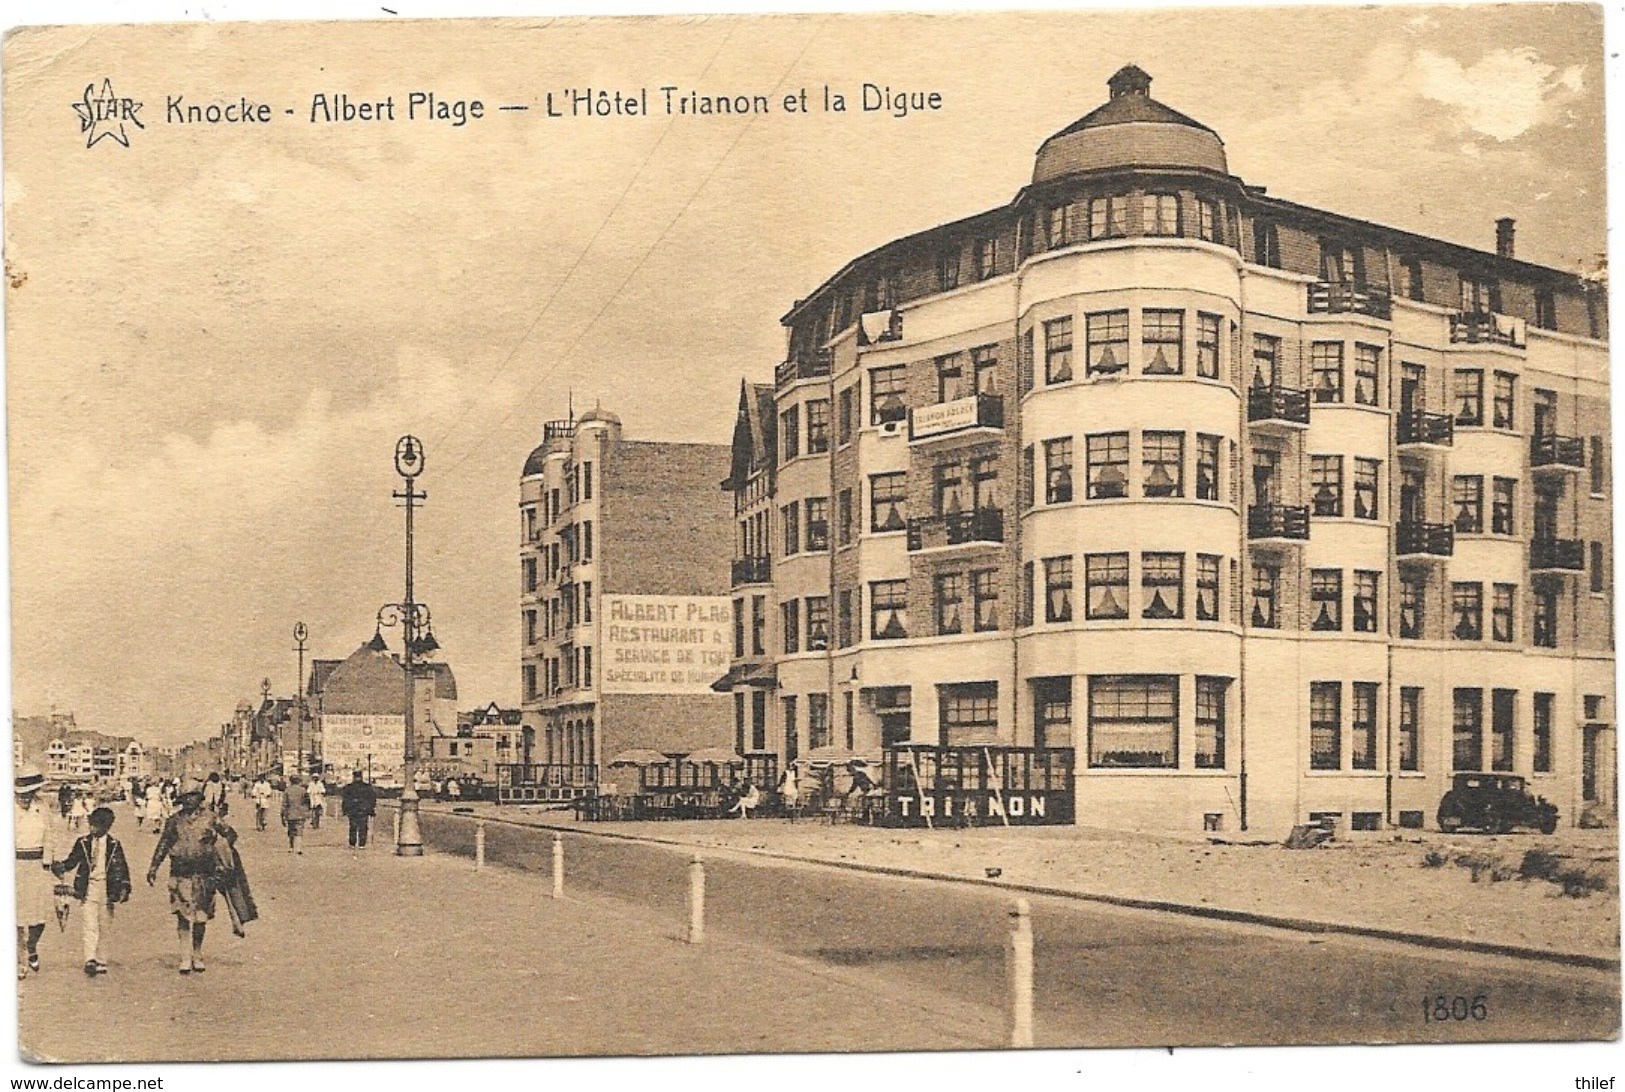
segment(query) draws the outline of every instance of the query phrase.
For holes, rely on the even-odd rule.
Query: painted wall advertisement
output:
[[[692,596],[604,595],[601,642],[602,672],[601,691],[606,694],[711,694],[710,684],[728,670],[730,653],[731,609],[728,597]]]
[[[375,784],[398,787],[402,782],[404,763],[404,718],[400,715],[374,714],[323,714],[321,721],[324,761],[347,781],[349,771],[359,769],[369,773]],[[420,740],[420,754],[427,754],[427,740]]]

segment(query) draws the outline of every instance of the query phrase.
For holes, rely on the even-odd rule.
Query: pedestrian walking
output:
[[[280,812],[280,818],[287,832],[289,852],[302,856],[302,837],[304,828],[311,815],[311,806],[309,793],[298,774],[293,774],[289,776],[283,796]]]
[[[131,894],[131,878],[123,847],[110,833],[115,817],[111,808],[97,807],[88,815],[89,833],[77,839],[67,858],[53,867],[52,871],[59,877],[74,872],[72,886],[74,897],[81,903],[82,933],[85,974],[92,977],[107,973],[108,968],[104,955],[104,940],[117,904],[128,901]]]
[[[218,815],[225,798],[225,787],[218,772],[210,772],[204,786],[205,792],[205,806],[212,812]]]
[[[166,806],[162,782],[154,781],[147,786],[146,795],[146,808],[147,816],[152,822],[155,832],[160,831],[169,814]]]
[[[81,792],[76,792],[69,813],[69,830],[76,832],[85,829],[90,810],[86,795]]]
[[[251,791],[251,796],[254,804],[256,829],[261,832],[267,829],[267,812],[274,793],[263,774],[256,781]]]
[[[142,829],[147,815],[147,797],[143,787],[137,783],[132,786],[131,797],[131,806],[137,829]]]
[[[312,830],[318,830],[325,810],[326,787],[321,775],[317,774],[312,777],[309,787],[309,795],[311,815],[310,825]]]
[[[61,816],[65,820],[69,819],[75,795],[73,786],[67,782],[63,782],[57,792],[57,801]]]
[[[14,821],[16,865],[15,870],[19,980],[40,969],[38,945],[54,907],[53,846],[46,808],[39,800],[45,777],[35,767],[27,766],[17,771],[14,784]]]
[[[800,805],[800,788],[797,770],[793,762],[787,765],[779,780],[778,791],[783,812],[793,822],[797,815]]]
[[[448,779],[445,785],[445,793],[448,800],[455,804],[461,800],[461,784],[457,778],[453,777]]]
[[[171,912],[175,915],[180,952],[179,971],[183,975],[204,972],[202,953],[207,923],[213,918],[216,892],[216,876],[219,869],[218,841],[235,842],[235,833],[203,807],[204,794],[202,784],[189,779],[178,794],[178,811],[166,820],[146,877],[149,887],[155,884],[160,866],[167,857],[170,865],[168,890]]]
[[[225,901],[232,930],[237,937],[246,937],[244,925],[257,919],[257,908],[251,894],[245,868],[235,848],[237,838],[235,830],[224,822],[229,809],[226,803],[222,802],[217,824],[221,834],[215,844],[217,863],[215,886]]]
[[[365,848],[367,844],[369,823],[376,810],[376,794],[373,786],[364,780],[362,771],[358,769],[353,772],[353,780],[341,791],[341,810],[349,822],[349,845],[354,849]]]

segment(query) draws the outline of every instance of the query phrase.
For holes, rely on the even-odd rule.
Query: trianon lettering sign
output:
[[[603,600],[601,692],[608,694],[711,694],[710,685],[728,669],[730,652],[731,606],[727,597],[684,596],[606,595]]]
[[[934,405],[917,407],[912,410],[911,435],[916,439],[942,434],[976,426],[978,422],[978,400],[975,395]]]

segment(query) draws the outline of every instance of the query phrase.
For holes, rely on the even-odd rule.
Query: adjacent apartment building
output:
[[[1455,771],[1525,774],[1569,823],[1613,813],[1615,732],[1608,359],[1604,284],[1516,258],[1512,220],[1495,224],[1495,250],[1481,250],[1291,203],[1230,174],[1219,135],[1150,97],[1150,76],[1130,65],[1110,79],[1108,101],[1040,145],[1030,181],[1008,205],[900,239],[856,258],[787,311],[788,352],[771,385],[744,385],[728,483],[735,514],[731,687],[738,746],[788,759],[818,749],[918,755],[954,785],[968,783],[964,754],[997,766],[1016,754],[1066,773],[1067,817],[1092,825],[1281,833],[1296,823],[1337,820],[1356,829],[1429,826]]]
[[[595,791],[618,756],[638,748],[674,754],[727,745],[732,735],[728,698],[710,687],[729,668],[728,599],[732,524],[728,500],[717,488],[728,473],[727,445],[625,440],[618,417],[598,409],[572,420],[550,422],[525,463],[520,482],[521,678],[524,757],[498,769],[499,799],[562,799]]]

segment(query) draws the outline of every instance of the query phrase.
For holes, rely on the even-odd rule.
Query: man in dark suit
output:
[[[341,811],[349,819],[349,845],[353,848],[365,848],[367,844],[369,823],[376,810],[376,793],[372,786],[364,780],[362,770],[354,770],[352,781],[341,792]]]
[[[52,868],[59,877],[73,871],[73,894],[82,904],[83,924],[84,972],[91,976],[107,973],[107,965],[103,957],[103,938],[108,920],[117,904],[128,900],[131,893],[131,878],[124,852],[119,841],[110,835],[115,815],[110,808],[98,807],[89,814],[90,833],[77,839],[69,856]]]

